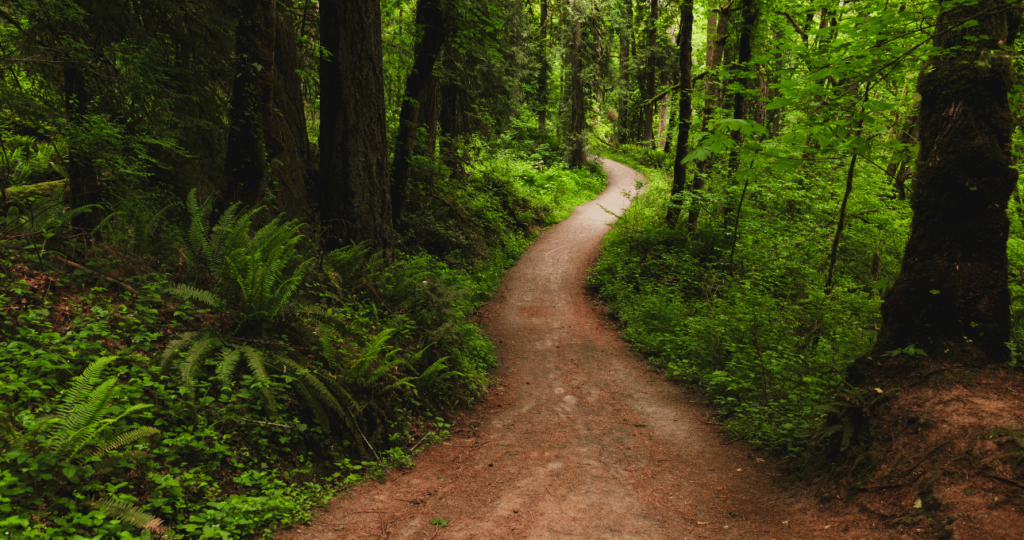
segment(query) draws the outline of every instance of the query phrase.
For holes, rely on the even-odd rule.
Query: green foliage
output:
[[[608,301],[623,325],[623,334],[671,377],[701,384],[724,417],[726,430],[759,446],[790,455],[798,455],[817,433],[826,415],[820,408],[842,387],[845,366],[870,347],[878,320],[878,292],[873,285],[896,271],[906,223],[907,208],[887,209],[885,199],[873,198],[886,187],[866,178],[853,212],[868,210],[875,219],[851,222],[840,256],[839,286],[828,295],[824,294],[824,261],[834,229],[830,225],[832,207],[824,187],[820,193],[784,174],[759,177],[749,185],[749,204],[743,211],[733,273],[728,268],[732,229],[722,231],[716,211],[725,194],[703,193],[700,199],[687,193],[680,201],[685,207],[698,206],[710,222],[692,231],[684,224],[673,230],[664,227],[669,177],[663,170],[640,167],[650,182],[604,240],[602,255],[588,280]],[[825,173],[808,168],[803,174]]]
[[[159,434],[159,430],[149,426],[138,427],[119,434],[110,434],[112,426],[150,406],[138,404],[122,407],[112,404],[119,389],[117,378],[109,378],[97,384],[100,374],[116,357],[107,355],[92,362],[61,397],[61,402],[51,416],[35,417],[26,410],[13,417],[10,411],[0,411],[0,424],[10,430],[4,435],[6,449],[0,456],[0,461],[7,471],[2,491],[12,494],[30,487],[43,505],[61,504],[59,500],[51,500],[51,494],[59,491],[57,486],[67,483],[83,488],[82,495],[86,496],[96,482],[90,480],[129,460],[135,461],[143,455],[139,450],[118,451],[141,440]],[[139,529],[160,530],[161,521],[130,502],[104,497],[95,504],[107,517],[122,520]],[[11,526],[20,520],[8,520]]]
[[[182,252],[187,265],[202,282],[210,283],[214,291],[202,291],[186,285],[180,285],[171,289],[172,294],[187,300],[197,300],[213,306],[222,306],[238,313],[242,324],[250,322],[261,324],[275,319],[285,307],[314,260],[310,257],[305,257],[302,248],[303,236],[298,233],[299,225],[297,221],[281,222],[278,217],[252,233],[253,220],[262,208],[243,210],[241,203],[234,203],[222,213],[215,227],[210,225],[210,217],[213,207],[212,198],[200,204],[194,190],[188,195],[187,206],[191,218],[186,247]]]

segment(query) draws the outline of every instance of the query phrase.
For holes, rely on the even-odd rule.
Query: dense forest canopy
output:
[[[364,463],[401,465],[413,440],[445,432],[447,413],[481,396],[494,363],[493,348],[470,317],[537,233],[604,188],[596,154],[637,165],[650,180],[610,236],[588,283],[608,301],[633,345],[671,376],[703,385],[734,436],[791,457],[870,450],[868,408],[904,382],[938,365],[1015,366],[1024,338],[1024,215],[1015,166],[1024,148],[1017,36],[1022,6],[1003,0],[248,0],[0,0],[0,299],[3,303],[0,480],[0,525],[27,536],[175,533],[183,537],[248,537],[297,520],[332,487],[353,479]],[[203,505],[227,498],[249,499],[259,520]],[[256,462],[284,473],[263,478],[242,471]],[[218,403],[229,409],[230,431],[212,421]],[[119,481],[138,466],[146,482]]]

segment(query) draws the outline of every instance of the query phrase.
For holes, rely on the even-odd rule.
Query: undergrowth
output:
[[[886,186],[874,178],[861,180],[839,255],[836,286],[829,295],[824,292],[828,250],[834,231],[836,203],[825,190],[800,182],[800,174],[838,174],[830,170],[811,169],[774,177],[757,173],[758,163],[750,164],[753,171],[733,248],[734,218],[725,227],[722,207],[739,186],[695,194],[684,193],[679,202],[683,207],[681,223],[672,229],[665,226],[672,163],[657,151],[625,146],[605,155],[636,167],[650,180],[645,191],[639,195],[604,240],[601,256],[587,281],[606,300],[621,323],[624,337],[673,379],[702,385],[711,403],[719,409],[727,433],[783,455],[796,456],[819,434],[830,403],[843,388],[845,366],[872,345],[879,320],[880,291],[895,277],[909,213],[905,205],[883,204]],[[695,230],[686,225],[688,208],[700,208],[701,217]],[[724,174],[721,163],[708,174]]]
[[[131,538],[161,535],[167,538],[269,538],[282,526],[311,519],[311,509],[365,478],[381,478],[389,467],[409,467],[413,453],[448,435],[450,412],[472,403],[486,388],[495,363],[492,344],[472,318],[476,308],[489,298],[506,268],[523,253],[539,229],[568,215],[572,207],[596,195],[604,186],[603,175],[565,169],[556,143],[525,124],[496,142],[466,141],[464,174],[437,174],[427,185],[431,193],[417,199],[395,260],[388,262],[362,245],[321,253],[304,223],[280,221],[267,209],[232,208],[220,213],[195,192],[186,202],[154,199],[132,205],[130,193],[116,210],[88,208],[105,216],[95,231],[74,230],[61,196],[21,196],[0,218],[0,478],[0,536],[23,538]]]

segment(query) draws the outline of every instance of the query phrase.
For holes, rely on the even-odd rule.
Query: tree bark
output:
[[[629,142],[629,101],[628,96],[631,32],[632,34],[633,0],[622,0],[625,10],[623,26],[619,30],[619,88],[617,108],[617,139],[620,144]]]
[[[320,41],[329,54],[320,59],[321,90],[320,173],[317,187],[321,222],[327,247],[334,248],[348,243],[368,241],[390,258],[393,253],[394,238],[386,156],[383,68],[380,4],[377,0],[323,0],[320,4],[321,14]]]
[[[749,84],[749,80],[743,72],[748,71],[752,55],[752,39],[756,24],[756,11],[755,0],[742,0],[741,8],[743,20],[738,47],[738,56],[737,61],[731,68],[732,78],[742,87],[733,95],[733,118],[737,120],[746,120],[746,100],[745,91]],[[729,162],[730,177],[734,186],[739,164],[739,148],[743,141],[742,131],[734,130],[731,135],[736,146],[730,151]],[[728,227],[728,217],[733,211],[732,203],[727,199],[724,209],[724,224]]]
[[[582,78],[581,42],[582,38],[581,23],[578,17],[573,26],[573,41],[570,56],[571,63],[570,104],[571,112],[569,136],[570,140],[570,156],[569,163],[571,168],[579,168],[584,166],[586,161],[584,132],[586,126],[584,96]]]
[[[693,22],[693,0],[683,0],[681,7],[680,28],[679,73],[680,86],[679,91],[678,124],[678,133],[673,171],[673,181],[671,192],[673,197],[686,189],[686,166],[682,162],[689,150],[689,136],[692,114],[692,44]],[[680,208],[675,202],[670,200],[666,220],[669,227],[674,228],[679,218]]]
[[[309,154],[309,141],[304,108],[302,82],[297,70],[299,66],[299,56],[293,20],[287,9],[283,9],[278,12],[275,42],[273,104],[275,111],[271,116],[267,131],[266,143],[272,182],[271,189],[274,193],[277,208],[291,218],[302,217],[309,212],[306,184]]]
[[[423,92],[418,116],[419,122],[425,129],[425,139],[416,145],[414,154],[418,156],[426,157],[432,160],[436,154],[438,128],[439,104],[440,78],[435,74],[429,78]]]
[[[657,41],[658,0],[651,0],[647,26],[647,51],[648,55],[645,69],[642,96],[642,100],[645,104],[643,108],[643,140],[649,144],[654,145],[653,119],[655,106],[653,103],[648,103],[655,95],[656,74],[658,67],[656,60],[655,48]]]
[[[68,180],[71,208],[78,208],[101,203],[103,198],[100,185],[92,159],[87,149],[80,145],[80,137],[71,137],[68,146],[69,159],[68,168]],[[69,125],[77,132],[84,129],[83,124],[91,99],[85,75],[74,60],[69,59],[63,68],[64,82],[65,107]],[[98,224],[99,212],[94,210],[76,216],[71,223],[76,227],[91,228]]]
[[[444,80],[440,90],[440,108],[438,122],[440,134],[440,157],[445,166],[452,170],[453,174],[460,175],[464,173],[458,155],[458,141],[465,131],[463,115],[464,102],[466,97],[460,82],[449,75]],[[444,54],[443,65],[446,72],[450,72],[452,68],[451,54]]]
[[[416,14],[417,24],[423,27],[422,34],[416,46],[416,54],[412,70],[406,80],[405,92],[400,111],[398,133],[395,141],[394,158],[391,170],[391,191],[392,213],[394,223],[400,225],[403,208],[411,172],[411,160],[417,136],[419,105],[429,81],[433,75],[433,68],[446,36],[445,20],[440,0],[418,0]]]
[[[882,325],[872,357],[913,344],[924,349],[932,359],[946,357],[973,364],[1000,362],[1009,359],[1010,309],[1006,247],[1010,224],[1005,211],[1018,176],[1011,166],[1010,140],[1014,125],[1008,97],[1014,81],[1011,56],[1021,17],[1020,6],[1003,0],[981,0],[973,4],[943,5],[935,29],[934,45],[948,53],[930,58],[930,67],[919,79],[917,92],[921,95],[919,121],[920,149],[917,159],[917,174],[911,199],[913,218],[900,274],[882,303]],[[963,21],[977,21],[977,26],[966,27]]]
[[[548,59],[547,41],[549,21],[548,18],[548,0],[541,0],[540,13],[540,30],[539,34],[540,40],[540,71],[538,77],[538,126],[541,132],[546,131],[546,125],[548,102],[548,85],[550,65]]]
[[[731,9],[718,8],[708,18],[708,46],[706,56],[705,97],[702,112],[702,119],[701,132],[708,132],[710,121],[714,116],[720,98],[721,86],[720,78],[715,72],[721,65],[727,40],[729,25],[731,21]],[[698,164],[698,173],[694,175],[692,191],[696,193],[704,188],[705,176],[713,161],[713,157],[709,156]],[[695,228],[699,220],[700,210],[694,205],[689,212],[687,222],[691,228]]]
[[[239,22],[236,31],[236,68],[229,113],[228,145],[225,160],[225,170],[229,184],[223,193],[227,201],[240,201],[254,206],[262,197],[267,186],[268,166],[266,137],[273,115],[273,101],[275,53],[276,8],[277,0],[243,0],[239,5]]]

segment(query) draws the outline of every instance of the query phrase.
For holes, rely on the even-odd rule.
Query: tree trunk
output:
[[[655,47],[657,43],[658,0],[651,0],[647,25],[647,49],[648,55],[645,69],[642,95],[643,107],[643,140],[654,146],[653,120],[655,105],[649,102],[654,97],[656,86],[656,73],[658,69],[656,61]]]
[[[581,40],[582,38],[581,23],[578,18],[574,23],[573,30],[573,43],[570,57],[572,70],[570,88],[571,114],[569,135],[570,141],[570,156],[569,163],[571,168],[579,168],[584,166],[586,161],[585,148],[585,125],[586,127],[584,96],[582,78]]]
[[[678,123],[678,134],[675,157],[673,168],[673,181],[671,192],[673,197],[686,189],[686,166],[682,162],[689,150],[688,145],[692,114],[692,44],[693,22],[693,0],[683,0],[681,7],[680,31],[679,70],[680,87],[679,92]],[[680,208],[674,201],[670,201],[667,214],[667,224],[670,228],[674,228],[679,218]]]
[[[309,142],[304,108],[302,82],[297,70],[299,66],[298,48],[292,18],[287,9],[283,9],[278,12],[275,44],[273,101],[275,112],[271,117],[267,132],[266,144],[273,184],[271,188],[274,193],[277,208],[291,218],[299,218],[309,212],[306,185],[309,154]]]
[[[97,175],[89,152],[79,144],[80,137],[71,137],[68,146],[69,159],[68,168],[68,180],[71,208],[79,208],[90,205],[100,204],[103,198]],[[65,107],[68,123],[76,132],[83,129],[83,122],[91,100],[85,76],[76,61],[68,59],[63,69],[64,81]],[[90,212],[80,214],[73,219],[72,223],[75,227],[92,228],[99,222],[99,212],[95,209]]]
[[[387,167],[380,4],[377,0],[323,0],[320,4],[321,14],[320,41],[329,54],[320,59],[321,90],[320,173],[317,189],[321,222],[327,247],[334,248],[348,243],[368,241],[391,258],[394,241]]]
[[[547,56],[547,41],[549,21],[548,18],[548,0],[541,0],[540,13],[540,71],[538,77],[538,126],[541,132],[546,131],[546,126],[548,99],[548,83],[550,67]]]
[[[416,54],[412,70],[406,80],[405,92],[400,111],[398,133],[395,141],[394,158],[391,170],[391,196],[393,221],[399,226],[411,172],[411,160],[417,136],[419,105],[429,81],[433,75],[433,68],[446,36],[445,20],[440,0],[418,0],[416,14],[417,24],[423,26],[423,32],[416,46]]]
[[[913,218],[900,274],[882,303],[882,326],[872,353],[877,362],[882,353],[912,345],[923,348],[932,359],[946,357],[973,364],[1000,362],[1009,359],[1010,309],[1006,247],[1010,224],[1005,211],[1018,176],[1011,166],[1010,142],[1014,124],[1007,96],[1013,85],[1011,54],[1020,21],[1021,7],[1002,0],[981,0],[973,4],[944,4],[936,22],[934,45],[948,53],[930,58],[930,68],[918,80],[920,145],[912,200]],[[976,27],[962,25],[965,20],[977,21]]]
[[[905,183],[912,170],[910,160],[912,153],[910,147],[914,141],[917,129],[918,111],[914,110],[898,133],[897,140],[903,146],[895,153],[886,169],[886,173],[893,181],[898,200],[905,200],[906,196]]]
[[[702,112],[702,121],[701,132],[708,132],[710,121],[714,116],[721,91],[721,83],[719,77],[715,72],[721,64],[727,40],[729,26],[731,19],[731,11],[727,9],[716,9],[708,18],[708,45],[706,56],[705,97]],[[698,173],[694,175],[692,191],[696,193],[703,189],[706,175],[713,161],[713,157],[709,156],[698,164]],[[695,228],[699,219],[699,209],[694,206],[689,212],[687,221],[691,228]]]
[[[458,141],[465,131],[463,116],[465,93],[459,82],[449,75],[442,85],[440,91],[440,108],[438,122],[440,134],[440,157],[443,163],[457,176],[464,173],[458,154]],[[445,53],[443,63],[445,71],[449,72],[453,69],[451,55]]]
[[[423,90],[419,113],[419,123],[424,126],[426,138],[415,146],[415,155],[429,158],[432,161],[436,154],[438,126],[440,78],[435,74],[429,78],[426,86]]]
[[[628,97],[629,81],[630,48],[632,28],[633,0],[622,0],[625,10],[623,26],[619,30],[619,88],[617,108],[617,139],[620,144],[629,142],[629,101]]]
[[[733,95],[733,118],[737,120],[746,120],[746,106],[745,91],[749,84],[749,80],[744,72],[750,69],[749,63],[752,57],[752,39],[756,23],[756,11],[755,0],[742,0],[741,8],[743,21],[740,36],[737,62],[731,67],[732,79],[742,87]],[[742,131],[734,130],[731,135],[736,146],[730,151],[729,162],[730,177],[734,186],[739,164],[739,148],[743,141]],[[723,223],[728,226],[728,217],[733,211],[732,203],[727,199],[724,209],[725,218]]]
[[[239,22],[236,31],[236,69],[230,105],[227,153],[225,159],[225,170],[229,183],[223,194],[228,201],[240,201],[253,206],[260,201],[267,186],[268,166],[268,150],[265,137],[272,120],[274,106],[273,101],[275,53],[275,32],[277,25],[276,0],[243,0],[239,5]]]

